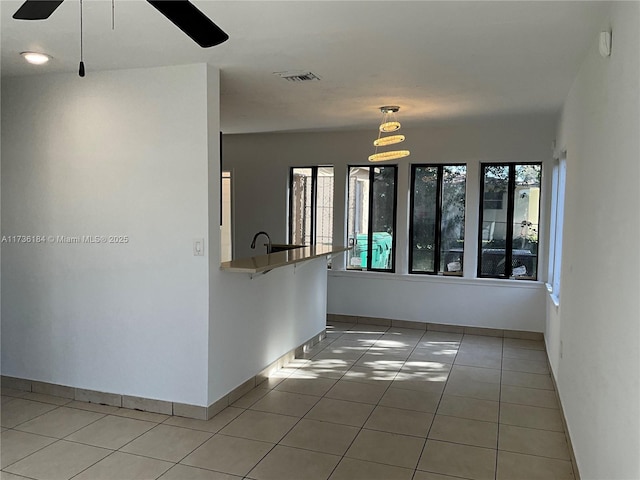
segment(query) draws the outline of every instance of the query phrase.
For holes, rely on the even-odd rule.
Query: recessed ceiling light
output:
[[[36,65],[41,65],[47,63],[51,57],[45,54],[34,52],[21,52],[20,54],[28,63]]]

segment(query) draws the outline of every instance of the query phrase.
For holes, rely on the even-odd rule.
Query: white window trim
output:
[[[566,182],[566,150],[554,162],[552,181],[552,187],[550,229],[550,240],[548,274],[547,288],[556,307],[560,305],[561,277],[564,213]]]

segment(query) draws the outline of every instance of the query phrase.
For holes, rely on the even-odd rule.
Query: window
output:
[[[478,277],[512,278],[537,280],[539,208],[542,166],[539,162],[529,164],[481,164],[481,192],[478,271]]]
[[[306,168],[291,168],[290,180],[289,223],[289,243],[299,245],[333,245],[333,205],[334,179],[333,166],[315,166]]]
[[[362,167],[352,166],[349,171],[347,226],[348,246],[355,246],[347,253],[347,269],[383,271],[393,272],[395,268],[395,256],[396,192],[397,166]]]
[[[550,233],[549,266],[548,269],[549,275],[548,282],[551,288],[551,293],[556,303],[559,301],[560,291],[560,282],[562,249],[564,206],[565,187],[566,175],[566,152],[563,158],[557,160],[554,166],[552,176],[552,187],[551,210]]]
[[[412,165],[411,176],[409,269],[410,273],[436,274],[441,272],[448,275],[462,275],[462,268],[464,245],[466,165]]]

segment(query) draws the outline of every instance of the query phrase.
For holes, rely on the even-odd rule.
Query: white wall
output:
[[[349,272],[331,272],[328,291],[328,312],[347,315],[364,316],[432,323],[527,331],[542,331],[544,324],[544,294],[541,284],[521,281],[482,279],[465,279],[401,275],[393,275],[368,272],[360,275]]]
[[[208,183],[209,187],[209,292],[208,378],[207,405],[212,404],[257,374],[282,356],[324,330],[326,325],[326,258],[320,258],[292,266],[275,269],[263,275],[251,276],[247,274],[224,272],[220,270],[220,245],[219,208],[220,197],[219,124],[219,81],[216,70],[215,75],[210,72],[208,113],[209,143]]]
[[[128,235],[127,244],[2,244],[2,374],[83,388],[200,405],[207,403],[208,267],[207,257],[193,257],[192,240],[209,236],[208,197],[209,130],[218,131],[220,126],[207,124],[208,79],[205,65],[88,73],[84,79],[69,74],[2,79],[2,235]],[[219,235],[213,235],[208,250],[219,252]]]
[[[292,266],[278,268],[263,275],[254,275],[226,272],[219,272],[211,288],[217,295],[216,306],[211,325],[211,355],[209,365],[209,404],[214,402],[258,373],[286,353],[324,330],[326,326],[326,258],[322,257]]]
[[[558,137],[558,148],[567,150],[567,175],[562,273],[559,312],[551,305],[546,335],[552,361],[582,479],[640,479],[640,322],[640,250],[637,245],[640,234],[640,146],[639,142],[640,122],[640,70],[638,50],[640,43],[640,4],[636,2],[612,2],[610,19],[602,25],[602,31],[611,27],[613,34],[611,58],[600,58],[596,37],[565,102]],[[564,344],[560,358],[560,340]]]
[[[460,324],[541,332],[544,328],[544,299],[542,283],[514,286],[494,280],[475,280],[477,245],[479,178],[479,164],[484,161],[549,161],[556,120],[554,116],[531,115],[518,117],[486,119],[422,128],[402,127],[407,139],[404,145],[412,152],[410,157],[399,162],[396,271],[399,275],[378,275],[367,272],[329,272],[328,312],[420,321],[438,321],[426,318],[440,319],[440,323]],[[223,168],[233,170],[235,236],[234,241],[234,255],[241,257],[254,254],[249,245],[254,233],[260,230],[268,231],[274,242],[285,242],[287,238],[287,202],[288,174],[290,166],[334,165],[336,181],[334,220],[334,244],[344,246],[346,239],[344,227],[347,165],[367,164],[377,124],[373,124],[371,130],[342,132],[224,135]],[[408,196],[411,163],[468,163],[465,269],[465,279],[449,279],[418,276],[407,278]],[[465,300],[467,304],[458,315],[451,315],[451,298]],[[545,278],[545,245],[540,245],[539,278]],[[399,307],[397,297],[408,298],[409,292],[417,293],[416,297]],[[444,284],[451,295],[444,297],[433,293]],[[425,312],[425,299],[429,297],[429,314]],[[476,313],[469,318],[461,314],[470,310]],[[376,296],[372,299],[370,287],[373,281]],[[334,269],[344,262],[339,258],[334,261]],[[487,306],[480,309],[476,307],[480,302]],[[543,198],[543,213],[547,204]]]

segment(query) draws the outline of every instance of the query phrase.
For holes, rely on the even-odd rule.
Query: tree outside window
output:
[[[463,263],[466,179],[466,165],[412,165],[409,266],[411,273],[462,275]]]
[[[541,163],[526,163],[521,164],[481,164],[481,192],[478,277],[511,278],[537,280],[538,252],[539,211],[542,167]]]

